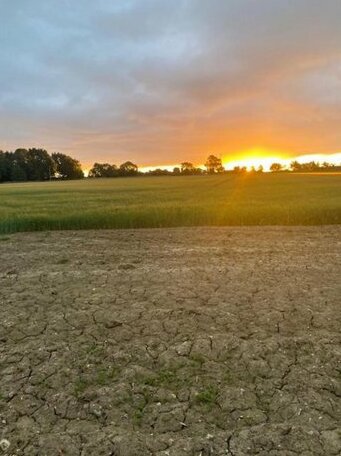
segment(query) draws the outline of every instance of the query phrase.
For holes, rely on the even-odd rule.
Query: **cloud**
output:
[[[281,150],[293,155],[306,152],[334,152],[340,150],[340,101],[341,30],[339,23],[341,4],[339,0],[265,0],[261,2],[254,0],[180,0],[173,2],[162,0],[110,0],[74,2],[70,0],[0,0],[0,14],[6,18],[0,30],[0,126],[1,148],[14,148],[21,145],[39,145],[73,154],[87,164],[95,160],[118,161],[130,158],[143,165],[175,163],[185,158],[198,162],[202,161],[208,152],[222,153],[226,156],[240,150],[259,146]]]

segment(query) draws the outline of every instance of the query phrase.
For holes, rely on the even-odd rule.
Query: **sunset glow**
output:
[[[285,154],[268,150],[264,148],[254,148],[232,156],[231,159],[223,156],[223,164],[226,169],[231,170],[235,167],[245,167],[249,170],[253,167],[257,169],[260,167],[262,167],[264,171],[269,171],[271,164],[275,163],[279,163],[286,167],[287,161],[285,158]]]
[[[0,150],[13,150],[22,147],[40,147],[74,156],[89,170],[95,162],[120,164],[128,160],[142,167],[169,167],[187,160],[199,167],[210,153],[221,157],[225,166],[263,166],[266,170],[273,160],[284,164],[301,155],[322,154],[322,160],[332,161],[341,146],[340,0],[314,2],[303,0],[298,2],[234,0],[179,0],[175,3],[162,0],[144,0],[85,2],[68,2],[65,15],[65,3],[31,0],[20,2],[5,1],[1,11],[4,18],[0,35],[1,60],[0,91]]]
[[[269,155],[265,152],[258,151],[258,154],[256,151],[249,155],[247,154],[233,160],[223,160],[224,167],[228,170],[231,170],[235,167],[245,167],[249,170],[253,167],[257,169],[261,166],[264,171],[269,171],[272,164],[277,163],[281,164],[285,168],[289,168],[291,161],[297,161],[300,163],[307,163],[313,161],[317,162],[321,164],[325,162],[336,165],[341,165],[341,153],[331,154],[309,154],[291,157],[289,158],[284,155],[279,154]]]
[[[341,162],[341,153],[329,154],[308,154],[289,157],[284,153],[266,151],[265,149],[258,148],[233,156],[233,160],[226,157],[222,156],[222,161],[223,165],[226,170],[232,170],[236,167],[246,167],[249,172],[253,166],[256,170],[261,166],[265,172],[270,171],[270,168],[273,163],[280,163],[285,169],[289,169],[291,161],[297,161],[302,164],[314,161],[320,164],[327,162],[334,165],[340,166]],[[176,167],[181,167],[180,162],[172,165],[146,166],[139,167],[141,171],[144,172],[152,171],[158,169],[171,171]],[[204,163],[194,164],[200,168],[205,169]]]

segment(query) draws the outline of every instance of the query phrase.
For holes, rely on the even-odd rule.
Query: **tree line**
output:
[[[79,161],[67,155],[60,153],[53,153],[50,155],[45,149],[31,148],[29,149],[17,149],[13,152],[6,152],[0,151],[0,182],[41,181],[56,179],[82,179],[84,175],[81,165]],[[245,167],[236,166],[233,170],[227,171],[223,166],[221,159],[211,154],[205,162],[205,169],[196,166],[192,163],[187,161],[182,163],[178,167],[174,167],[172,171],[163,169],[156,169],[143,173],[139,170],[137,165],[129,160],[118,166],[107,163],[94,163],[88,174],[88,178],[97,178],[124,177],[142,175],[195,175],[212,174],[233,173],[238,174],[247,173],[263,173],[263,166],[257,168],[253,167],[249,170]],[[273,163],[269,170],[274,173],[285,172],[341,172],[341,166],[334,165],[326,162],[320,164],[314,161],[307,163],[301,163],[293,161],[288,169],[279,163]]]
[[[138,166],[130,161],[127,161],[119,166],[108,164],[110,163],[94,163],[93,167],[90,170],[88,176],[90,178],[113,177],[120,177],[135,176],[139,174]]]
[[[5,151],[7,152],[0,151],[0,182],[42,181],[50,180],[55,178],[64,179],[79,179],[84,177],[80,162],[70,156],[60,153],[52,153],[51,155],[44,149],[35,148],[25,149],[17,149],[13,152]]]
[[[119,166],[113,165],[106,163],[95,163],[93,167],[89,172],[89,177],[117,177],[121,176],[146,175],[162,176],[167,175],[183,175],[226,174],[260,173],[264,172],[263,166],[256,167],[252,166],[249,170],[246,166],[236,166],[231,170],[227,170],[223,167],[221,159],[211,154],[205,162],[205,169],[196,166],[192,163],[187,161],[182,163],[177,167],[172,170],[157,168],[143,173],[138,170],[138,166],[130,162],[126,162]],[[300,163],[296,161],[292,161],[288,169],[280,163],[273,163],[270,167],[270,171],[274,173],[285,172],[304,172],[308,173],[313,172],[341,172],[341,167],[327,162],[320,164],[314,161],[307,163]]]
[[[185,162],[181,163],[180,167],[175,167],[172,171],[161,169],[150,170],[150,171],[144,173],[140,172],[137,165],[129,161],[126,162],[118,166],[107,163],[95,163],[89,172],[88,177],[109,177],[132,176],[140,174],[149,175],[196,175],[208,173],[209,174],[220,173],[225,171],[221,159],[213,155],[210,155],[205,163],[206,171],[198,167],[196,167],[190,162]]]
[[[337,165],[326,162],[321,163],[313,161],[305,163],[300,163],[297,161],[292,161],[290,165],[290,170],[293,172],[305,173],[320,172],[341,172],[341,165]],[[283,166],[279,164],[275,163],[271,165],[270,170],[274,172],[279,172],[283,171]]]

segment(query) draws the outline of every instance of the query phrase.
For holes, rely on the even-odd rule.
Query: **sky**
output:
[[[12,150],[18,147],[45,147],[49,152],[60,151],[74,156],[87,166],[98,160],[117,164],[130,160],[142,166],[173,165],[187,160],[200,165],[210,153],[216,154],[226,162],[258,154],[286,158],[307,154],[335,154],[341,152],[341,0],[150,0],[0,0],[0,150]]]

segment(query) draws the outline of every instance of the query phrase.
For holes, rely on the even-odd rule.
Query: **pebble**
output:
[[[0,448],[4,451],[5,451],[10,447],[10,443],[7,439],[4,439],[0,440]]]

